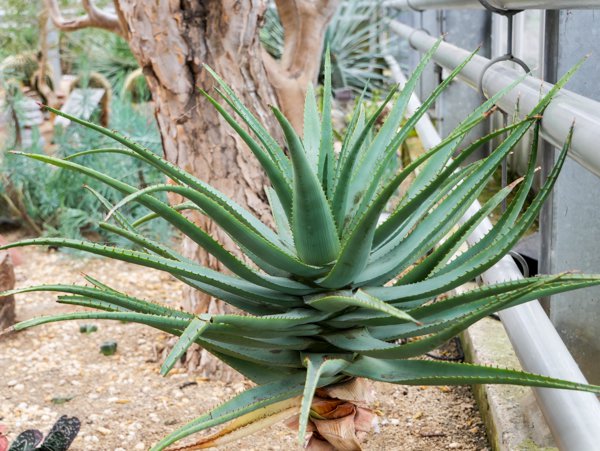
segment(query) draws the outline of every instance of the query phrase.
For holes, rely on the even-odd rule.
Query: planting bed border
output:
[[[472,389],[485,425],[490,445],[494,451],[551,451],[558,450],[549,428],[537,403],[531,388],[508,385],[475,385]],[[485,318],[472,326],[460,335],[466,361],[476,364],[484,364],[523,370],[501,322],[492,318]],[[463,292],[474,287],[463,287],[457,292]]]

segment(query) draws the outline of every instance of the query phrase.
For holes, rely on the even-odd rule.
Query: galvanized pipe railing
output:
[[[587,9],[600,8],[600,0],[487,0],[487,3],[494,8],[502,10],[548,9]],[[383,3],[384,6],[405,10],[422,11],[430,9],[484,9],[482,2],[478,0],[388,0]]]
[[[524,369],[532,372],[579,382],[586,383],[586,379],[537,300],[500,312],[501,319],[517,355]],[[544,416],[560,449],[567,451],[595,451],[600,445],[600,402],[593,394],[563,390],[545,389],[534,389],[534,393]],[[490,284],[523,278],[512,258],[506,256],[481,276],[486,284]],[[428,149],[440,143],[441,139],[429,118],[426,114],[415,127],[424,147]],[[469,244],[473,244],[482,238],[493,226],[487,217],[468,239]],[[404,84],[406,80],[398,64],[393,58],[388,56],[386,60],[396,82]],[[421,105],[419,99],[413,94],[407,108],[407,115],[413,114]],[[480,209],[480,204],[476,200],[461,220],[465,221]]]
[[[563,89],[556,96],[545,111],[542,121],[541,134],[545,140],[558,147],[562,147],[573,122],[576,124],[569,156],[600,177],[600,103],[585,97]],[[540,99],[540,95],[549,91],[553,86],[529,75],[523,82],[504,96],[499,102],[499,106],[509,114],[513,114],[518,107],[518,112],[525,113],[533,108]],[[522,72],[496,64],[485,71],[482,81],[483,90],[488,95],[493,95],[522,76]],[[437,40],[424,31],[413,28],[392,19],[389,23],[391,31],[408,40],[413,47],[422,52],[429,50]],[[446,68],[453,69],[468,57],[471,52],[447,43],[442,43],[433,57],[435,61]],[[476,55],[464,68],[458,77],[477,90],[482,73],[490,60]]]

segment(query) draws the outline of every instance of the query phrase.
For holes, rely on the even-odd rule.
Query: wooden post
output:
[[[15,284],[15,277],[11,257],[9,253],[4,251],[0,251],[0,292],[7,290],[13,289]],[[6,297],[0,297],[0,331],[14,324],[15,320],[15,305],[14,296],[10,296]]]

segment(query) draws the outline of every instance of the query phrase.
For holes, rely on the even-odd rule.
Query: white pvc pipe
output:
[[[525,304],[505,310],[499,313],[510,340],[523,367],[527,371],[577,382],[587,383],[586,379],[538,301],[532,301]],[[566,451],[597,451],[600,447],[600,403],[594,394],[564,390],[533,388],[534,393],[555,440],[560,449]],[[507,256],[481,275],[486,285],[523,278],[513,259]],[[440,143],[441,139],[426,113],[415,127],[424,147],[428,149]],[[468,239],[469,244],[473,244],[480,240],[492,227],[490,220],[486,218]],[[402,85],[406,83],[406,79],[396,61],[388,55],[386,59],[396,82]],[[413,93],[407,107],[407,115],[413,115],[421,104],[418,98]],[[462,219],[463,223],[480,209],[479,201],[475,201]]]
[[[557,147],[563,146],[572,124],[576,123],[569,156],[596,175],[600,176],[600,103],[585,97],[563,89],[554,98],[543,114],[541,134],[544,139]],[[530,111],[540,101],[540,95],[547,93],[553,86],[529,75],[525,80],[503,97],[497,104],[507,113],[513,114],[518,104],[518,111],[522,114]],[[488,96],[495,94],[522,76],[522,72],[496,64],[486,71],[482,81],[483,89]],[[407,39],[412,46],[422,52],[429,50],[437,40],[422,30],[418,30],[396,21],[389,21],[390,29],[397,34]],[[470,52],[445,42],[440,45],[432,59],[439,64],[452,70],[468,57]],[[464,68],[458,76],[476,90],[482,73],[490,60],[476,55]]]
[[[600,0],[487,0],[492,7],[503,10],[545,9],[589,9],[600,8]],[[431,9],[484,9],[483,4],[478,0],[388,0],[383,3],[384,6],[405,10],[421,11]]]

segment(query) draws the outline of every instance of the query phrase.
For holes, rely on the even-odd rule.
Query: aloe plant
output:
[[[277,108],[272,109],[287,141],[284,148],[266,130],[225,83],[207,66],[218,85],[216,91],[229,110],[204,91],[206,97],[243,139],[260,162],[273,185],[267,189],[276,230],[269,227],[220,192],[120,134],[51,109],[51,111],[114,139],[122,146],[84,151],[64,159],[38,154],[23,154],[30,158],[87,175],[121,192],[125,197],[114,206],[96,192],[98,199],[109,212],[101,227],[130,240],[145,250],[135,251],[78,240],[47,238],[26,240],[1,247],[44,245],[68,247],[168,272],[190,286],[226,301],[246,314],[195,314],[128,296],[87,275],[88,286],[48,285],[19,289],[1,295],[42,291],[61,292],[58,302],[100,309],[38,318],[15,324],[14,331],[61,320],[124,320],[145,324],[180,337],[161,367],[161,373],[166,375],[192,343],[197,343],[257,384],[253,387],[204,414],[153,446],[158,451],[199,431],[225,424],[221,431],[198,440],[192,450],[223,444],[273,421],[296,415],[301,444],[310,425],[315,440],[326,437],[319,425],[325,421],[314,395],[361,378],[412,385],[513,384],[600,392],[598,387],[513,370],[457,363],[412,359],[436,348],[484,316],[542,296],[600,284],[600,275],[565,274],[535,277],[478,288],[434,302],[439,295],[448,292],[486,270],[506,254],[534,220],[556,180],[569,148],[569,137],[547,181],[527,208],[524,204],[534,177],[537,139],[543,111],[576,68],[559,81],[525,118],[469,144],[462,141],[513,84],[477,108],[443,141],[394,175],[385,168],[418,120],[469,60],[457,67],[410,118],[403,122],[406,105],[419,77],[437,47],[427,53],[402,91],[395,87],[377,111],[367,117],[359,103],[338,153],[334,152],[331,116],[331,68],[327,60],[323,101],[319,110],[312,88],[308,90],[302,138]],[[175,183],[153,185],[140,189],[75,162],[79,156],[109,152],[140,160],[160,170]],[[531,127],[535,136],[526,176],[499,191],[469,220],[458,226],[460,218],[478,196],[500,163]],[[156,218],[163,218],[217,258],[232,274],[222,274],[183,257],[180,253],[142,235],[137,227]],[[252,264],[246,264],[179,212],[192,208],[213,219],[234,241]],[[453,257],[470,232],[513,191],[512,201],[490,232],[471,248]],[[504,134],[505,138],[486,159],[460,166],[479,147]],[[150,215],[129,223],[118,210],[132,201],[149,208]],[[397,205],[388,205],[404,180],[416,174],[414,181]],[[392,97],[395,103],[378,133],[373,133],[374,123]],[[165,192],[177,193],[188,200],[172,207],[156,195]],[[379,223],[385,211],[390,215]]]

